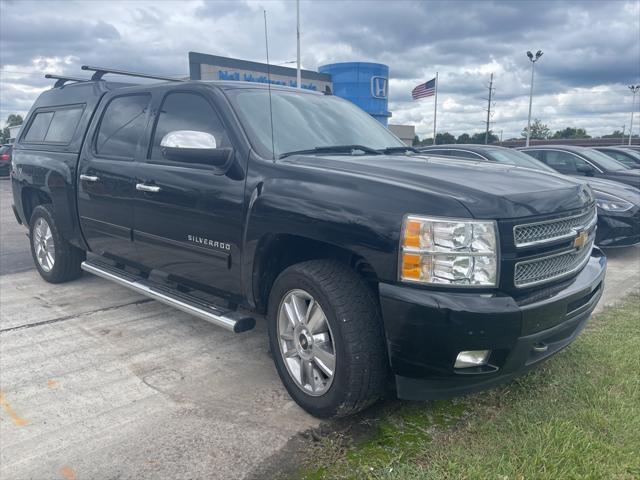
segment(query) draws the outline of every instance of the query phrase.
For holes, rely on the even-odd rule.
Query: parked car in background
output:
[[[526,154],[514,149],[499,146],[476,144],[452,144],[450,145],[439,145],[424,147],[417,149],[421,152],[433,155],[461,158],[472,160],[488,161],[536,169],[556,173],[556,171],[542,162]]]
[[[620,145],[620,148],[623,148],[628,150],[632,150],[636,152],[640,152],[640,145]]]
[[[640,190],[625,184],[609,180],[590,177],[585,179],[592,189],[598,205],[598,227],[596,237],[596,244],[604,247],[625,246],[632,245],[640,242]],[[418,149],[423,153],[433,154],[467,160],[494,162],[541,170],[555,175],[559,174],[556,170],[522,152],[512,149],[497,146],[472,144],[470,145],[445,145],[425,147]]]
[[[640,243],[640,190],[632,186],[614,181],[596,178],[587,178],[587,182],[591,187],[596,198],[598,209],[598,227],[596,237],[596,244],[602,247],[620,247],[634,245]]]
[[[632,149],[628,148],[616,147],[611,147],[607,146],[605,147],[593,147],[594,149],[603,153],[611,157],[627,166],[632,169],[640,169],[640,151],[636,151]]]
[[[13,146],[10,144],[6,144],[1,146],[0,147],[0,176],[8,176],[10,172],[11,168],[11,159]]]
[[[632,169],[603,153],[589,148],[575,146],[559,145],[547,146],[543,145],[532,147],[524,147],[517,149],[543,162],[557,171],[566,175],[582,177],[601,178],[612,180],[640,188],[640,170]]]

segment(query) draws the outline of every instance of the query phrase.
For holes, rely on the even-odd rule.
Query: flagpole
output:
[[[433,145],[437,144],[436,143],[436,131],[437,109],[437,105],[438,83],[438,72],[436,72],[435,83],[435,89],[434,108],[434,112],[433,133]]]

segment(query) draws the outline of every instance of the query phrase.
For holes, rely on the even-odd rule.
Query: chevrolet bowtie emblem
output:
[[[588,237],[588,233],[585,231],[581,231],[574,240],[573,243],[573,247],[579,249],[581,249],[587,243]]]

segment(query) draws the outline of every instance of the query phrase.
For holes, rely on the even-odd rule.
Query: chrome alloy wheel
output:
[[[331,385],[334,377],[336,360],[335,344],[327,318],[320,305],[307,291],[296,289],[288,292],[281,301],[278,311],[278,343],[280,347],[280,351],[289,374],[294,380],[298,387],[308,394],[314,396],[320,396],[327,392]]]
[[[54,265],[55,261],[55,244],[50,226],[44,218],[40,217],[37,219],[33,229],[33,236],[32,241],[37,260],[43,271],[50,272]]]

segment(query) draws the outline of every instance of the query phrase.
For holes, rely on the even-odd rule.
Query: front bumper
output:
[[[640,242],[640,206],[636,206],[625,212],[618,212],[618,213],[598,211],[598,226],[596,240],[596,244],[602,247],[620,247],[634,245]]]
[[[560,286],[546,288],[517,299],[500,293],[450,292],[425,290],[404,286],[380,284],[380,296],[390,362],[395,378],[398,397],[411,400],[444,398],[487,388],[507,381],[525,372],[571,343],[585,326],[590,315],[602,295],[607,258],[595,247],[589,262],[577,276]],[[492,350],[488,366],[468,369],[453,369],[458,352],[470,350]]]

